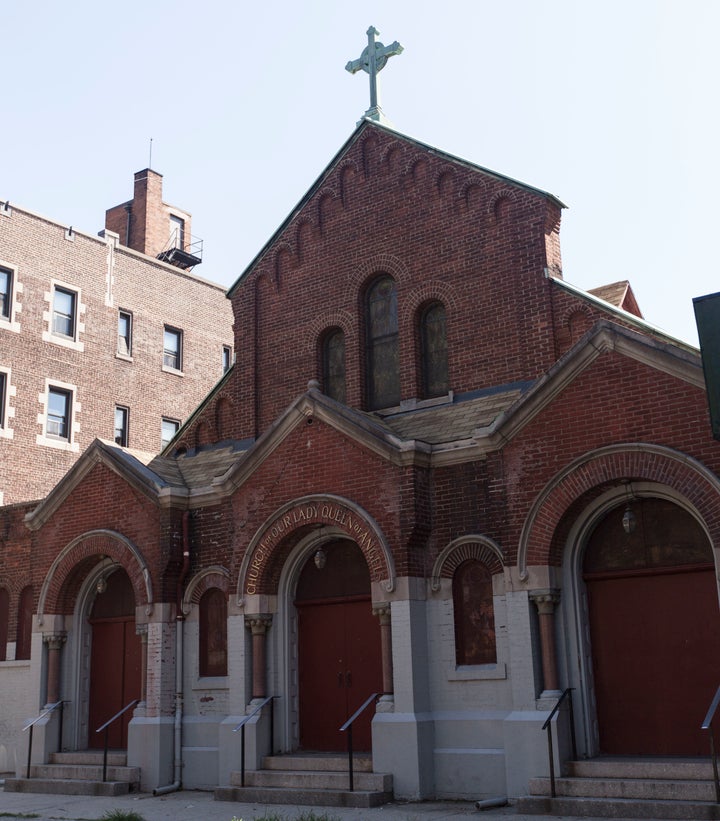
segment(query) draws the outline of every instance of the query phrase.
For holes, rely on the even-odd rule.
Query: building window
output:
[[[73,291],[56,286],[53,291],[52,333],[54,334],[66,337],[70,339],[75,339],[76,329],[77,294]]]
[[[13,278],[12,271],[6,268],[0,267],[0,318],[10,320],[11,310],[12,292]]]
[[[164,450],[178,432],[180,425],[179,421],[163,417],[161,425],[161,449]]]
[[[391,277],[382,274],[371,286],[367,294],[366,303],[367,375],[367,389],[368,405],[371,410],[398,405],[400,400],[398,316],[397,293],[395,283]]]
[[[446,314],[444,306],[440,302],[435,302],[426,307],[422,312],[420,318],[420,337],[422,394],[423,398],[430,398],[447,395],[449,386],[448,381],[448,364],[446,330]]]
[[[182,331],[165,325],[164,335],[163,363],[164,367],[179,371],[182,371]]]
[[[337,328],[329,331],[322,340],[322,370],[323,390],[326,395],[335,400],[342,403],[346,402],[345,343],[345,336],[341,329]]]
[[[122,406],[115,406],[114,438],[115,443],[123,447],[128,447],[128,432],[129,408]]]
[[[120,310],[118,314],[118,335],[117,350],[118,354],[125,356],[132,356],[132,314],[126,311]]]
[[[203,677],[227,675],[227,602],[224,592],[217,588],[211,588],[202,595],[199,604],[199,675]]]
[[[49,387],[48,392],[46,431],[47,436],[70,441],[70,418],[72,401],[71,392],[55,387]]]
[[[222,367],[223,373],[226,373],[232,365],[232,349],[228,346],[222,346]]]
[[[454,611],[456,658],[456,665],[480,665],[497,663],[493,600],[492,577],[489,569],[479,561],[472,559],[459,564],[453,576],[452,588]]]
[[[9,620],[9,594],[6,588],[0,588],[0,661],[5,661],[7,657],[7,649]]]
[[[18,605],[16,647],[15,658],[18,660],[30,659],[31,653],[32,616],[33,612],[33,590],[31,586],[26,586],[21,592]]]

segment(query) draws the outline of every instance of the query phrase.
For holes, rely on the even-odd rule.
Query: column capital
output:
[[[378,617],[381,625],[385,625],[390,624],[391,610],[389,601],[386,603],[372,604],[372,611],[373,615]]]
[[[265,635],[272,622],[272,614],[254,614],[245,616],[245,626],[250,629],[253,635]]]
[[[64,630],[60,632],[43,634],[43,641],[47,646],[49,650],[60,650],[67,639],[67,634]]]
[[[542,589],[528,592],[530,600],[534,602],[540,615],[553,614],[556,605],[560,602],[561,597],[559,589]]]
[[[135,629],[136,634],[141,637],[141,642],[146,642],[148,635],[148,623],[142,623],[140,624],[136,624]]]

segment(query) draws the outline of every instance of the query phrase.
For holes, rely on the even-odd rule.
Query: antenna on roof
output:
[[[149,163],[148,168],[152,169],[152,147],[153,139],[151,136],[149,146]]]

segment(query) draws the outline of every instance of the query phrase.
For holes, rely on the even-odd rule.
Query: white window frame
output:
[[[116,342],[116,356],[119,358],[132,361],[134,318],[132,312],[124,309],[119,309],[117,316],[118,322]],[[128,334],[127,339],[120,336],[120,320],[122,316],[127,317],[128,323]],[[126,351],[121,350],[121,338],[127,349]]]
[[[0,328],[20,333],[20,323],[16,320],[21,308],[17,300],[18,294],[23,292],[22,285],[19,281],[17,267],[6,262],[0,259],[0,268],[9,274],[8,311],[8,316],[0,315]]]
[[[46,379],[44,393],[39,395],[38,399],[43,411],[38,414],[38,421],[43,432],[36,437],[36,444],[79,453],[79,445],[77,438],[79,431],[79,424],[76,419],[82,408],[77,398],[77,387],[67,383]],[[67,438],[50,433],[48,429],[49,413],[49,400],[51,391],[63,392],[68,395],[69,403],[67,426]]]
[[[10,399],[16,395],[16,390],[11,381],[11,369],[0,367],[0,438],[12,439],[14,436],[14,431],[12,425],[12,421],[15,415],[15,408],[11,406]]]
[[[181,426],[181,422],[178,420],[171,417],[162,416],[161,421],[161,451],[165,450],[165,449],[176,436]],[[166,423],[172,424],[176,426],[173,436],[169,439],[165,440],[163,436],[163,427]]]
[[[84,345],[80,340],[85,328],[82,318],[86,307],[81,300],[81,290],[71,284],[57,280],[51,280],[51,290],[45,294],[47,309],[43,315],[46,326],[42,336],[44,341],[79,351],[84,351]],[[55,295],[58,290],[74,295],[74,309],[73,336],[68,336],[54,331],[55,303]]]
[[[178,374],[182,374],[183,370],[184,340],[184,334],[182,329],[166,324],[163,327],[163,351],[162,370],[171,373]],[[175,352],[165,346],[165,340],[168,335],[174,336],[177,341],[177,348]],[[177,367],[166,363],[166,357],[175,357],[177,361]]]
[[[232,367],[233,363],[233,354],[232,347],[228,345],[222,345],[222,371],[223,375]],[[227,359],[227,366],[225,363],[225,359]]]
[[[129,447],[129,416],[130,414],[129,407],[122,405],[116,403],[114,410],[114,429],[113,438],[116,444],[122,447]],[[118,442],[116,432],[118,429],[116,422],[117,420],[118,412],[122,412],[124,424],[122,429],[123,433],[124,442]]]

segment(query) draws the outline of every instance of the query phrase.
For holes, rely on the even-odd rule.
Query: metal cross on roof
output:
[[[380,33],[371,25],[367,31],[368,39],[368,44],[358,59],[349,61],[345,67],[348,72],[354,74],[361,69],[369,74],[370,88],[370,108],[365,112],[364,117],[377,121],[384,121],[384,116],[379,101],[377,75],[384,67],[389,57],[402,53],[404,47],[397,41],[385,47],[381,42],[376,42],[375,37]]]

